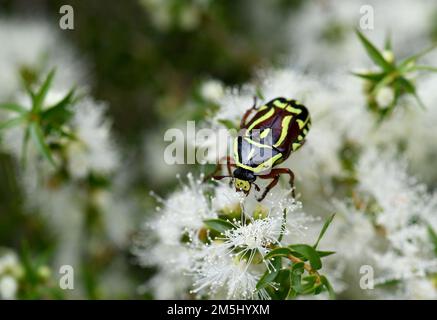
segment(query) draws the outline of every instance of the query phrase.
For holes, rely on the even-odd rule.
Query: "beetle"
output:
[[[258,192],[260,187],[255,183],[256,178],[271,179],[258,201],[262,201],[268,193],[278,182],[281,175],[288,175],[293,197],[294,197],[294,173],[288,168],[276,168],[276,166],[286,160],[291,153],[297,151],[304,143],[311,125],[311,120],[309,112],[306,107],[295,100],[281,97],[276,98],[259,107],[255,107],[257,103],[255,96],[253,106],[245,112],[240,123],[240,133],[234,140],[234,164],[227,156],[227,166],[229,174],[224,176],[213,175],[213,179],[219,180],[228,177],[233,177],[235,189],[248,195],[253,184]],[[232,173],[231,167],[236,168]]]

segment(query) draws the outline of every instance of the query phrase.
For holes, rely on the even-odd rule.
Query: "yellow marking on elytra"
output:
[[[238,138],[237,136],[234,140],[234,159],[237,164],[239,162],[238,149]]]
[[[293,143],[292,146],[293,151],[295,151],[302,145],[299,143]]]
[[[300,119],[297,119],[297,122],[300,130],[301,129],[304,127],[305,123],[305,122]]]
[[[260,138],[263,139],[266,137],[267,137],[271,130],[272,129],[268,128],[264,130],[263,130],[260,135]]]
[[[304,120],[306,121],[303,121],[300,119],[297,120],[298,126],[299,124],[299,129],[301,129],[305,127],[305,125],[309,124],[308,125],[308,130],[306,127],[303,131],[305,135],[307,133],[311,123],[310,121],[310,117],[309,116]]]
[[[275,106],[281,109],[284,109],[288,104],[289,103],[284,103],[278,100],[276,100],[273,102],[274,106]]]
[[[264,171],[269,168],[273,166],[274,163],[282,157],[282,153],[278,153],[278,154],[262,163],[256,167],[254,168],[244,164],[237,162],[237,166],[242,168],[246,169],[255,173],[258,173]]]
[[[302,141],[303,140],[303,136],[299,135],[298,137],[298,141]]]
[[[251,144],[256,146],[260,148],[270,148],[271,150],[272,146],[264,144],[259,143],[250,139],[246,137],[244,139]]]
[[[274,108],[270,108],[272,109],[269,111],[264,115],[252,123],[248,129],[248,131],[251,131],[255,126],[271,117],[275,112]]]
[[[262,111],[268,108],[268,106],[266,105],[265,105],[261,106],[261,107],[256,110],[258,111]]]
[[[298,114],[297,115],[301,113],[302,111],[301,109],[295,108],[291,106],[289,106],[285,109],[289,112],[294,114]]]
[[[277,147],[283,143],[283,142],[286,138],[288,131],[288,127],[290,122],[292,118],[291,114],[290,116],[283,117],[282,126],[282,128],[280,137],[276,143],[275,142],[274,147]]]
[[[249,153],[247,159],[248,160],[252,159],[255,154],[255,150],[256,149],[252,148]]]

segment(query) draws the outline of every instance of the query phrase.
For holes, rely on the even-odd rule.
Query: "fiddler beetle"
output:
[[[257,191],[261,190],[255,182],[256,178],[271,179],[258,201],[262,201],[268,193],[278,182],[281,175],[285,174],[289,176],[289,182],[294,198],[294,173],[288,168],[273,168],[284,161],[304,144],[306,136],[311,126],[311,118],[307,108],[295,100],[278,97],[259,107],[256,107],[256,96],[253,106],[244,113],[240,125],[240,134],[234,139],[234,164],[227,156],[227,166],[229,175],[215,175],[219,170],[219,166],[212,176],[212,178],[218,180],[228,177],[233,178],[236,191],[242,191],[247,195],[250,191],[253,183]],[[232,173],[231,167],[236,168]],[[254,111],[256,113],[249,119]]]

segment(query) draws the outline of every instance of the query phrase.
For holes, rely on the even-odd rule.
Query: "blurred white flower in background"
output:
[[[359,163],[357,172],[358,192],[354,198],[334,202],[334,206],[338,214],[336,224],[326,242],[336,242],[338,255],[334,258],[347,261],[349,265],[349,271],[358,270],[360,265],[371,265],[375,270],[375,281],[379,287],[373,291],[376,297],[384,297],[390,294],[394,297],[413,299],[418,297],[406,288],[416,281],[423,283],[428,280],[432,286],[432,280],[427,277],[437,272],[437,259],[428,228],[429,224],[435,225],[435,213],[437,209],[437,197],[427,193],[426,188],[420,184],[409,174],[405,161],[399,160],[399,156],[390,151],[380,152],[369,150],[362,157]],[[393,281],[398,282],[400,289],[394,292],[384,285]],[[354,292],[359,296],[372,294],[372,292]],[[437,294],[437,288],[434,286],[434,294]]]
[[[75,178],[82,178],[91,172],[97,172],[101,174],[113,173],[119,164],[119,155],[112,139],[111,134],[111,123],[109,119],[105,117],[106,106],[100,103],[97,103],[89,98],[80,102],[74,106],[74,116],[72,120],[72,129],[76,139],[67,146],[68,170]]]
[[[220,81],[211,79],[202,83],[200,89],[200,93],[204,99],[212,101],[218,103],[223,96],[225,91],[223,84]]]
[[[24,92],[22,80],[24,78],[37,88],[42,85],[40,77],[54,69],[56,73],[42,105],[42,111],[63,99],[70,89],[75,87],[78,100],[74,100],[67,108],[71,115],[63,126],[66,136],[47,135],[47,144],[57,145],[52,151],[53,158],[59,166],[54,167],[43,157],[32,139],[25,150],[25,164],[22,160],[24,156],[23,142],[25,127],[21,126],[2,131],[1,148],[15,158],[18,163],[24,163],[19,174],[19,181],[24,191],[25,199],[24,205],[29,212],[41,214],[50,227],[51,232],[56,238],[56,249],[52,262],[55,269],[62,265],[71,265],[79,269],[87,257],[101,256],[103,251],[110,255],[114,255],[129,246],[130,236],[135,225],[136,202],[125,194],[129,181],[127,170],[119,170],[122,165],[120,151],[114,140],[111,121],[106,115],[107,106],[102,102],[96,102],[88,93],[85,63],[55,31],[44,22],[36,20],[14,20],[1,18],[0,23],[0,39],[5,39],[2,43],[9,43],[0,52],[0,102],[15,102],[29,109],[32,104],[29,97],[17,92]],[[118,268],[108,266],[107,270],[98,276],[118,279],[125,284],[117,290],[107,291],[106,294],[116,294],[131,284],[126,279],[126,271],[120,258],[111,260]],[[71,295],[77,297],[84,297],[85,286],[79,281]],[[2,285],[12,291],[11,282],[6,279]],[[0,119],[3,120],[5,112],[0,112]],[[84,234],[90,235],[88,239],[84,239]],[[128,165],[128,159],[124,159],[124,164]]]
[[[25,73],[45,73],[55,67],[62,66],[57,73],[57,80],[54,87],[59,90],[69,90],[73,85],[78,84],[84,85],[86,82],[85,63],[65,41],[60,36],[57,32],[57,29],[52,27],[44,21],[23,19],[12,19],[0,18],[0,43],[7,44],[3,46],[0,51],[0,89],[0,100],[3,101],[12,98],[16,92],[19,92],[21,82],[18,74],[20,70]]]
[[[147,11],[156,27],[162,30],[167,30],[173,27],[179,28],[183,30],[188,30],[188,31],[196,29],[199,25],[201,21],[203,10],[206,10],[211,1],[209,0],[197,0],[186,2],[182,4],[178,1],[172,0],[139,0],[139,2]]]
[[[10,300],[16,298],[16,294],[18,290],[18,282],[21,276],[22,276],[23,270],[17,256],[13,251],[0,247],[0,299]]]
[[[357,38],[353,32],[354,28],[359,28],[362,17],[369,12],[367,8],[371,7],[374,16],[373,30],[361,29],[374,43],[383,44],[387,36],[392,36],[393,48],[400,50],[404,54],[414,53],[414,48],[426,46],[428,42],[429,31],[434,21],[435,7],[431,1],[421,0],[406,0],[402,1],[390,0],[385,1],[367,0],[360,0],[356,1],[341,1],[341,5],[332,1],[305,1],[297,14],[291,13],[289,20],[288,27],[292,49],[297,48],[292,58],[293,64],[297,60],[300,65],[311,67],[314,72],[330,72],[348,71],[357,66],[369,65],[369,61]],[[366,10],[361,11],[364,6]]]

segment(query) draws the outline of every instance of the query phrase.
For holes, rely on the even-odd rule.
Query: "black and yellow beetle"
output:
[[[234,163],[231,163],[229,156],[227,164],[229,175],[225,176],[213,176],[214,180],[229,177],[235,179],[234,183],[236,190],[248,194],[253,183],[258,192],[260,188],[255,183],[256,178],[267,179],[272,179],[265,189],[258,201],[262,201],[273,187],[278,183],[280,175],[285,174],[289,175],[289,181],[294,197],[294,174],[289,168],[273,168],[288,158],[291,153],[299,149],[303,144],[311,125],[310,115],[306,107],[300,104],[295,100],[280,97],[272,100],[258,108],[256,106],[256,98],[253,106],[244,114],[240,124],[240,133],[234,140]],[[255,110],[256,112],[249,121],[249,117]],[[231,174],[231,167],[237,168]]]

